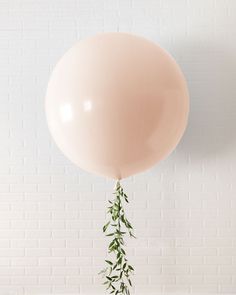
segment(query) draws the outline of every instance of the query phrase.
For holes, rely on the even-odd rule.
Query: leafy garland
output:
[[[105,278],[104,285],[108,285],[107,286],[106,290],[110,290],[110,294],[114,293],[114,295],[121,294],[130,295],[129,286],[132,286],[130,276],[134,270],[132,266],[128,262],[124,248],[124,235],[128,233],[130,237],[135,237],[133,234],[133,228],[132,226],[126,217],[122,201],[125,200],[128,204],[128,196],[124,193],[119,181],[117,181],[115,188],[115,197],[113,201],[109,201],[108,213],[110,214],[110,219],[103,227],[103,232],[109,237],[113,237],[113,238],[108,247],[109,253],[113,253],[114,261],[109,260],[105,260],[107,267],[100,272],[103,276]]]

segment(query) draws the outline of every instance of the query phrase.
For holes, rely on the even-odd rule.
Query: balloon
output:
[[[185,80],[179,67],[171,56],[157,45],[141,37],[123,33],[104,33],[78,42],[60,59],[52,73],[49,83],[46,96],[46,113],[49,129],[56,143],[63,153],[73,162],[85,170],[116,179],[124,178],[147,169],[168,155],[175,147],[183,134],[187,121],[189,106],[188,92]]]

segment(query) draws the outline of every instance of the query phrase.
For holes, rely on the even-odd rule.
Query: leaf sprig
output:
[[[122,202],[124,199],[128,204],[128,196],[124,192],[119,181],[117,181],[115,188],[115,199],[112,201],[109,200],[108,214],[110,214],[110,219],[103,227],[103,231],[107,237],[112,237],[112,241],[110,243],[108,248],[108,252],[113,254],[114,258],[114,261],[109,260],[105,260],[107,266],[100,272],[105,279],[104,283],[107,287],[106,290],[109,290],[111,294],[115,295],[120,294],[130,295],[129,286],[132,286],[130,275],[133,273],[134,269],[128,262],[124,248],[124,235],[128,233],[130,237],[135,237],[133,233],[133,228],[131,224],[126,217],[124,209]]]

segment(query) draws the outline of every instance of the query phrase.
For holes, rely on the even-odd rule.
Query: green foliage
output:
[[[111,294],[117,295],[118,294],[130,295],[129,286],[133,286],[130,277],[134,270],[132,266],[128,262],[124,248],[124,237],[127,233],[131,237],[135,237],[133,234],[133,228],[127,218],[126,219],[124,208],[122,202],[123,200],[128,203],[128,196],[124,193],[119,181],[117,181],[114,194],[116,195],[113,201],[109,201],[108,214],[110,215],[110,219],[103,227],[103,231],[107,237],[112,237],[108,247],[108,252],[113,254],[113,261],[109,260],[105,260],[107,266],[99,273],[103,274],[104,280],[105,278],[104,285],[106,286],[106,290],[109,290]]]

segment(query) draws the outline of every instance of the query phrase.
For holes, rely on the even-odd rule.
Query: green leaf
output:
[[[113,264],[111,261],[107,260],[104,261],[110,265],[114,265]]]
[[[122,263],[122,257],[120,257],[117,262],[118,265]]]
[[[130,233],[130,237],[136,238],[135,234],[134,236],[133,234],[134,233]]]
[[[134,271],[133,267],[130,265],[128,265],[128,268],[133,271]]]
[[[113,246],[114,245],[116,241],[114,240],[113,239],[109,245],[109,248]]]
[[[124,215],[121,215],[121,220],[125,225],[126,221]]]
[[[117,266],[117,262],[113,267],[112,270],[115,270]]]
[[[103,227],[103,231],[104,233],[107,229],[110,223],[110,221],[106,223]]]
[[[99,274],[104,274],[107,270],[107,268],[103,269],[97,274],[101,275]]]
[[[116,256],[117,259],[119,259],[119,257],[123,254],[120,252],[118,252]]]
[[[126,253],[122,247],[121,249],[120,249],[123,254],[126,255]]]
[[[111,284],[109,284],[106,289],[107,291],[111,286]]]
[[[105,285],[109,283],[109,281],[106,281],[102,284]]]

